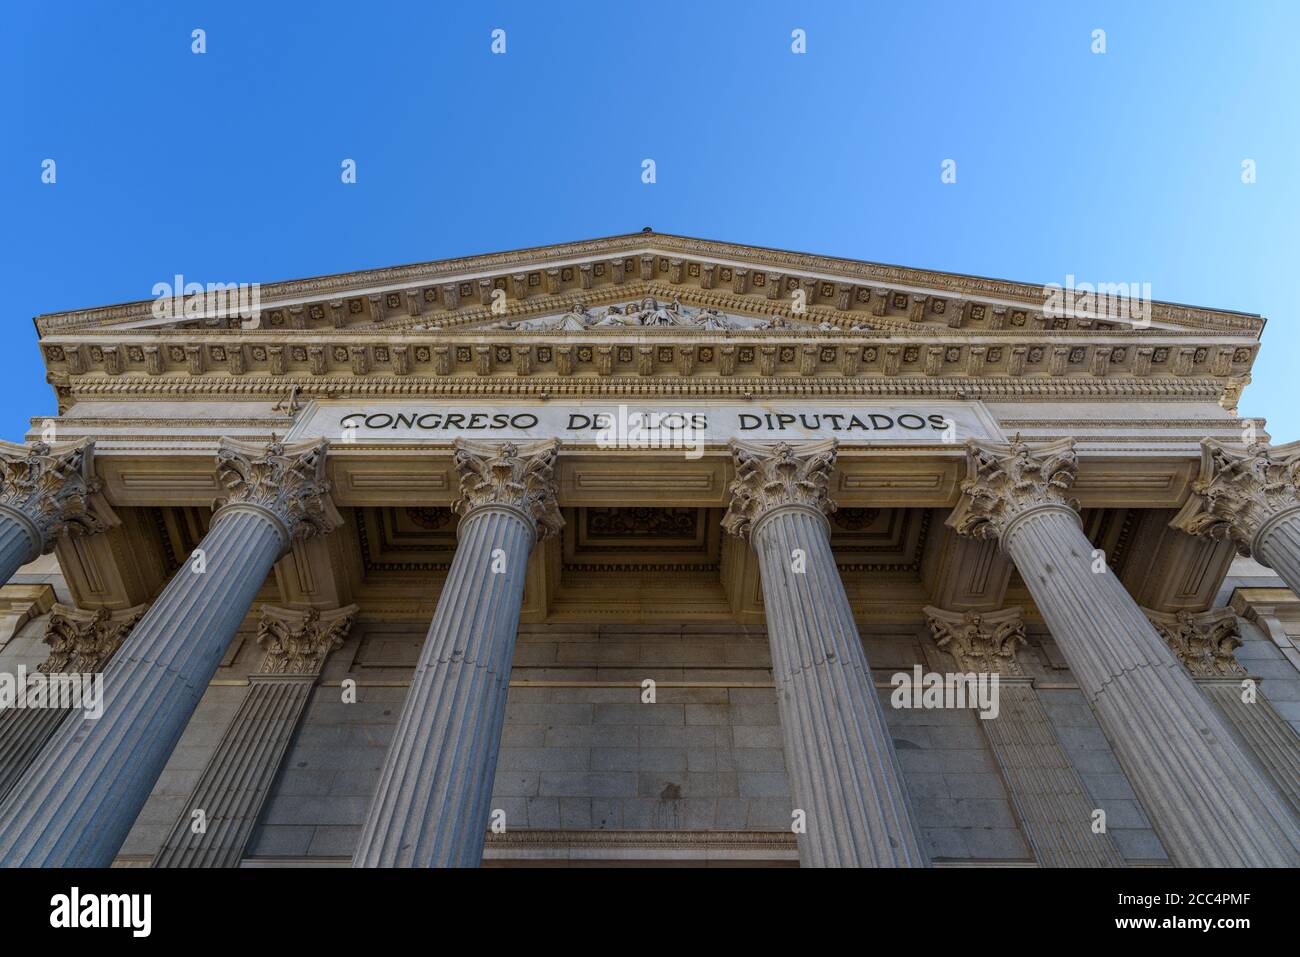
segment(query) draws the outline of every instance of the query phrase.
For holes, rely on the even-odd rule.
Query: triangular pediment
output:
[[[1111,315],[1110,305],[1140,303],[1139,325],[1178,331],[1208,330],[1257,335],[1264,323],[1259,316],[1123,298],[1138,285],[1121,284],[1108,308],[1079,308],[1075,301],[1054,310],[1049,287],[644,232],[590,241],[299,280],[256,285],[256,303],[250,302],[252,287],[218,283],[168,288],[154,300],[39,316],[36,323],[43,336],[78,331],[270,329],[291,330],[442,328],[457,326],[550,329],[559,316],[571,327],[588,321],[576,310],[580,305],[608,319],[612,308],[651,296],[664,305],[678,299],[694,310],[713,310],[724,317],[785,318],[793,328],[852,330],[856,327],[912,333],[925,329],[1013,330],[1122,331],[1135,325],[1132,315]]]

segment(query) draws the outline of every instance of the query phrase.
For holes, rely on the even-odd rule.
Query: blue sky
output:
[[[1266,417],[1275,442],[1300,438],[1293,380],[1297,341],[1296,232],[1300,225],[1300,4],[1287,2],[999,3],[732,2],[472,3],[184,2],[7,4],[0,36],[0,260],[6,340],[0,352],[0,438],[19,439],[30,416],[54,412],[30,318],[38,313],[147,298],[160,280],[271,281],[636,231],[646,225],[668,232],[1033,282],[1150,282],[1154,298],[1262,313],[1270,320],[1241,413]],[[957,183],[940,182],[942,160],[957,160]],[[340,182],[340,163],[356,160],[357,184]],[[655,159],[657,183],[641,183],[642,159]],[[491,31],[506,30],[506,54],[491,53]],[[41,183],[41,162],[57,161],[57,183]],[[193,29],[206,30],[207,53],[191,53]],[[806,30],[806,54],[791,53],[793,29]],[[1255,160],[1257,183],[1241,183],[1242,160]],[[1106,53],[1092,54],[1092,30],[1105,29]]]

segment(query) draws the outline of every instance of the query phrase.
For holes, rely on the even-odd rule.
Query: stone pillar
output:
[[[478,867],[483,852],[528,558],[535,542],[562,527],[552,479],[558,441],[522,445],[456,441],[455,463],[460,476],[458,543],[354,857],[355,867]]]
[[[1065,498],[1077,471],[1072,439],[1031,448],[1016,437],[1010,445],[968,441],[968,476],[962,484],[962,498],[947,522],[960,532],[978,537],[996,537],[1014,562],[1081,689],[1093,707],[1161,839],[1177,863],[1184,866],[1294,866],[1300,862],[1300,822],[1231,733],[1221,715],[1199,691],[1117,578],[1093,557],[1093,545],[1083,536],[1076,503]]]
[[[173,829],[152,862],[153,867],[237,867],[292,737],[329,653],[341,646],[359,609],[351,606],[323,612],[313,608],[295,610],[268,606],[262,607],[257,642],[267,652],[258,672],[250,676],[247,694],[201,774]]]
[[[1230,448],[1210,439],[1202,440],[1201,471],[1192,485],[1192,495],[1170,524],[1191,534],[1231,540],[1239,553],[1273,569],[1299,597],[1300,593],[1300,441],[1273,448],[1257,442],[1244,449]]]
[[[1015,654],[1025,639],[1020,607],[993,612],[955,612],[933,607],[924,609],[937,645],[956,659],[959,669],[966,674],[998,674],[998,714],[977,722],[987,737],[1038,864],[1049,867],[1122,867],[1122,858],[1107,832],[1094,833],[1091,826],[1094,805],[1064,750],[1033,685],[1033,679],[1024,675]]]
[[[1146,610],[1147,616],[1198,686],[1220,709],[1296,812],[1300,814],[1300,741],[1294,729],[1260,694],[1256,683],[1235,656],[1234,651],[1241,643],[1236,614],[1230,609],[1222,608],[1200,613],[1180,612],[1169,614]]]
[[[55,603],[46,626],[44,641],[51,646],[50,654],[37,670],[43,676],[66,674],[91,675],[100,672],[148,608],[145,604],[113,613],[105,608],[87,611]],[[0,710],[0,802],[10,792],[70,710],[61,706]]]
[[[6,583],[20,567],[53,549],[59,536],[92,534],[101,531],[115,520],[99,493],[101,485],[92,475],[93,442],[84,442],[54,449],[45,442],[27,446],[0,441],[0,584]]]
[[[340,520],[329,498],[324,473],[326,442],[287,446],[275,441],[265,449],[226,440],[218,453],[218,474],[229,496],[217,506],[209,531],[189,562],[172,578],[109,665],[104,675],[103,715],[96,719],[74,717],[64,721],[0,807],[0,866],[110,866],[272,565],[297,537],[327,532]]]
[[[750,541],[757,554],[784,742],[795,810],[804,812],[805,830],[797,835],[801,866],[926,866],[926,861],[882,707],[830,544],[828,481],[836,459],[834,440],[793,447],[783,442],[769,447],[732,442],[736,471],[723,528]]]

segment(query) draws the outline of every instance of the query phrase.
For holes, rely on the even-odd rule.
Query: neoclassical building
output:
[[[265,285],[245,316],[219,296],[131,303],[37,317],[40,347],[59,409],[0,454],[0,665],[15,704],[0,713],[0,863],[10,866],[428,866],[626,864],[813,866],[1297,866],[1300,857],[1300,445],[1272,447],[1262,421],[1237,414],[1265,321],[1239,312],[1052,294],[1043,287],[684,238],[647,231],[607,239]],[[77,675],[103,676],[98,712],[16,698],[30,683]]]

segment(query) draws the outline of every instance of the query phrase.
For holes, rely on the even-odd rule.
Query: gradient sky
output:
[[[648,225],[665,232],[1031,282],[1150,282],[1154,298],[1265,314],[1270,319],[1241,413],[1266,417],[1275,443],[1300,438],[1294,382],[1297,350],[1296,231],[1300,226],[1300,2],[1002,3],[733,2],[473,3],[186,2],[6,4],[0,36],[0,278],[5,288],[0,372],[0,438],[19,440],[30,417],[54,413],[30,318],[39,313],[149,298],[154,284],[180,273],[195,281],[267,282],[631,232]],[[357,161],[358,183],[340,183],[343,159]],[[791,53],[791,30],[806,30],[807,53]],[[192,29],[206,30],[207,53],[191,53]],[[656,160],[657,183],[641,183],[642,159]],[[57,183],[41,183],[43,159],[57,161]],[[506,30],[506,54],[489,50],[494,28]],[[1242,160],[1255,160],[1258,182],[1241,183]],[[940,166],[957,160],[957,183],[942,184]],[[1091,53],[1093,29],[1106,30],[1106,53]]]

